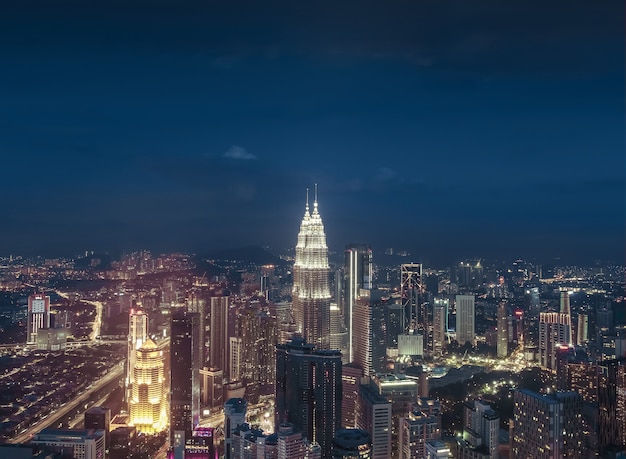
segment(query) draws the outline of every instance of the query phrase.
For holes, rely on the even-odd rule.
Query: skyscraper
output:
[[[448,321],[449,299],[434,298],[433,315],[433,352],[437,355],[441,355],[446,337],[448,325]]]
[[[497,357],[502,358],[506,358],[508,354],[508,322],[507,305],[505,301],[500,301],[497,310]]]
[[[297,338],[285,344],[276,345],[276,383],[275,426],[286,422],[290,423],[306,437],[308,441],[320,445],[323,457],[330,457],[331,445],[335,431],[341,426],[342,374],[341,353],[335,350],[314,350],[314,346],[305,342],[302,338]]]
[[[185,439],[190,437],[195,426],[198,425],[200,412],[200,386],[199,381],[200,357],[199,326],[199,314],[183,311],[174,312],[171,319],[170,370],[170,446],[177,450],[185,444]]]
[[[576,341],[577,346],[583,346],[588,340],[588,314],[578,314],[577,328]]]
[[[136,355],[137,350],[146,342],[148,335],[148,316],[141,310],[130,309],[129,318],[129,328],[127,353],[126,378],[126,403],[128,404],[132,395],[132,385],[133,381]]]
[[[129,402],[130,414],[130,424],[135,426],[139,432],[151,434],[161,432],[167,426],[165,383],[163,353],[152,340],[148,338],[137,351],[133,371],[133,377],[132,394]]]
[[[28,296],[27,323],[27,343],[37,343],[38,330],[50,328],[50,297],[43,294],[36,294]]]
[[[568,319],[566,320],[569,324],[568,328],[570,329],[566,331],[566,336],[567,342],[561,344],[566,344],[569,346],[573,345],[572,320],[570,303],[569,292],[567,291],[560,291],[560,313],[566,315]]]
[[[475,300],[474,295],[456,295],[456,325],[457,340],[460,345],[464,345],[467,341],[473,345],[475,345],[475,306],[474,304]]]
[[[540,362],[543,367],[550,370],[556,371],[556,352],[558,348],[562,346],[569,347],[571,344],[571,317],[565,313],[547,312],[540,313],[539,328],[539,352]]]
[[[422,332],[428,328],[427,317],[422,302],[422,295],[424,287],[422,281],[422,264],[409,263],[411,264],[401,264],[401,282],[400,289],[401,299],[405,314],[404,325],[404,333],[411,334],[415,333],[419,330]]]
[[[228,372],[229,352],[229,296],[210,297],[209,325],[209,367],[215,369],[219,369],[223,371],[223,376],[226,381],[229,381],[230,376]]]
[[[312,344],[318,349],[328,349],[330,345],[330,295],[328,252],[323,224],[318,209],[317,195],[315,196],[313,212],[309,213],[308,196],[304,216],[301,224],[295,251],[295,261],[293,271],[293,310],[297,333],[303,336],[308,343]]]
[[[343,313],[348,334],[348,361],[352,362],[354,358],[353,342],[354,318],[354,310],[355,304],[360,294],[361,289],[371,290],[373,273],[372,262],[372,250],[370,246],[365,244],[351,244],[346,246],[345,251],[345,262],[344,277],[345,283],[344,290],[345,294],[344,309]]]
[[[367,377],[376,372],[381,372],[385,371],[386,353],[384,327],[385,301],[381,291],[361,289],[353,307],[354,317],[353,322],[356,333],[352,336],[353,363],[361,368]]]

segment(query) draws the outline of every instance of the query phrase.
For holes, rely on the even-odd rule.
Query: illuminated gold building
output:
[[[139,432],[151,434],[164,430],[167,425],[167,417],[165,385],[163,351],[149,337],[136,352],[133,373],[132,395],[130,401],[130,424],[135,426]]]

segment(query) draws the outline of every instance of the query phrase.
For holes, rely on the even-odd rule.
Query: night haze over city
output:
[[[0,3],[0,453],[1,459],[623,459],[626,455],[626,205],[624,4],[617,1],[319,1],[315,2],[22,0]]]
[[[68,256],[87,250],[116,253],[140,249],[205,253],[216,249],[258,245],[281,251],[293,247],[307,189],[317,184],[330,249],[339,250],[350,241],[367,241],[379,252],[390,246],[407,251],[414,257],[441,264],[467,257],[554,259],[585,263],[601,260],[624,261],[625,212],[623,3],[616,1],[495,2],[116,2],[4,2],[0,8],[0,151],[2,155],[0,254]]]

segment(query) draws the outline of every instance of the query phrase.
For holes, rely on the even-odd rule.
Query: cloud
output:
[[[246,149],[237,145],[233,145],[221,156],[224,158],[239,160],[255,160],[258,158],[253,154],[249,153]]]

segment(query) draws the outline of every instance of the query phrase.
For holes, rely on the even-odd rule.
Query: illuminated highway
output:
[[[103,388],[114,380],[123,378],[124,372],[124,364],[122,362],[109,371],[107,374],[95,383],[87,390],[79,395],[71,402],[66,404],[55,410],[45,418],[29,427],[15,437],[10,440],[9,443],[26,443],[34,434],[47,427],[54,426],[63,418],[78,406],[86,401],[95,393]]]

